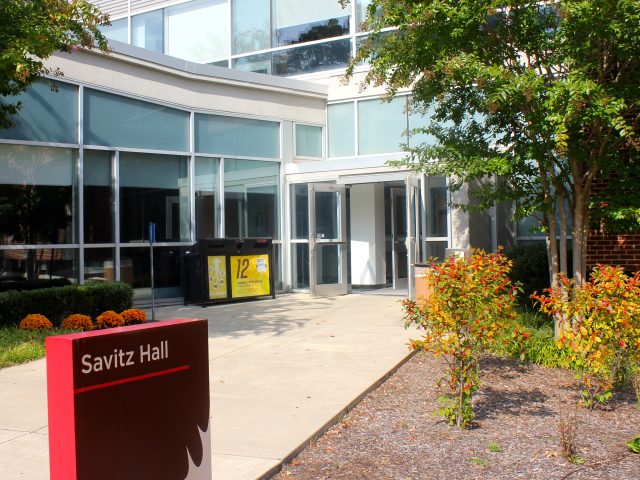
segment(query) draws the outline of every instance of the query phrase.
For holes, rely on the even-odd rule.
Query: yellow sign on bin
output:
[[[271,295],[270,285],[269,258],[267,254],[259,254],[257,255],[231,256],[231,276],[232,298]]]
[[[223,299],[227,298],[226,273],[226,269],[225,256],[208,256],[207,261],[208,285],[209,299]]]

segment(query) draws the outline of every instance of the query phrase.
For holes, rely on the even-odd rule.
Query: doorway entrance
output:
[[[311,296],[334,296],[347,294],[348,290],[347,271],[347,236],[346,213],[346,189],[345,185],[319,184],[308,184],[309,250],[309,284]]]

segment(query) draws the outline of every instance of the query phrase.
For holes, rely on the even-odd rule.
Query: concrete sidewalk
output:
[[[209,318],[209,345],[211,396],[213,477],[217,480],[243,480],[259,478],[272,473],[285,458],[305,444],[308,439],[329,423],[364,392],[394,368],[408,355],[407,339],[416,332],[404,330],[398,297],[356,294],[333,298],[312,298],[304,294],[290,294],[267,300],[209,307],[164,307],[157,310],[157,318]],[[0,479],[5,480],[48,480],[48,454],[45,361],[39,361],[0,370]]]

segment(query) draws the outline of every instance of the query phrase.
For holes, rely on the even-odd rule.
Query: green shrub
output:
[[[31,313],[41,313],[51,320],[54,325],[59,325],[64,318],[71,314],[78,313],[94,317],[107,310],[122,311],[132,306],[133,289],[127,284],[119,282],[86,283],[81,286],[73,285],[28,291],[10,291],[0,293],[0,325],[17,325],[23,317]]]
[[[542,290],[550,286],[547,251],[545,242],[541,241],[532,242],[532,243],[516,245],[505,252],[505,254],[512,262],[512,266],[510,274],[510,280],[514,283],[519,283],[523,291],[518,295],[519,303],[528,307],[533,307],[533,302],[530,297],[534,292],[542,292]]]

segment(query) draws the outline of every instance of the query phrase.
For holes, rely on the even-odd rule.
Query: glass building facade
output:
[[[190,61],[274,75],[288,76],[343,69],[366,33],[362,32],[361,26],[370,0],[353,0],[343,9],[337,0],[192,0],[166,6],[166,1],[145,2],[143,7],[133,8],[130,14],[112,14],[112,25],[103,29],[109,38]],[[109,11],[110,3],[104,0],[94,2]]]
[[[144,298],[150,286],[147,225],[156,222],[155,272],[159,298],[181,296],[180,259],[186,248],[203,237],[269,236],[281,248],[280,192],[281,184],[280,121],[196,112],[66,82],[45,80],[36,84],[19,97],[24,107],[13,128],[0,131],[0,279],[66,278],[73,282],[83,282],[89,279],[120,280],[130,283],[136,290],[136,299]],[[277,265],[277,279],[282,278]]]

